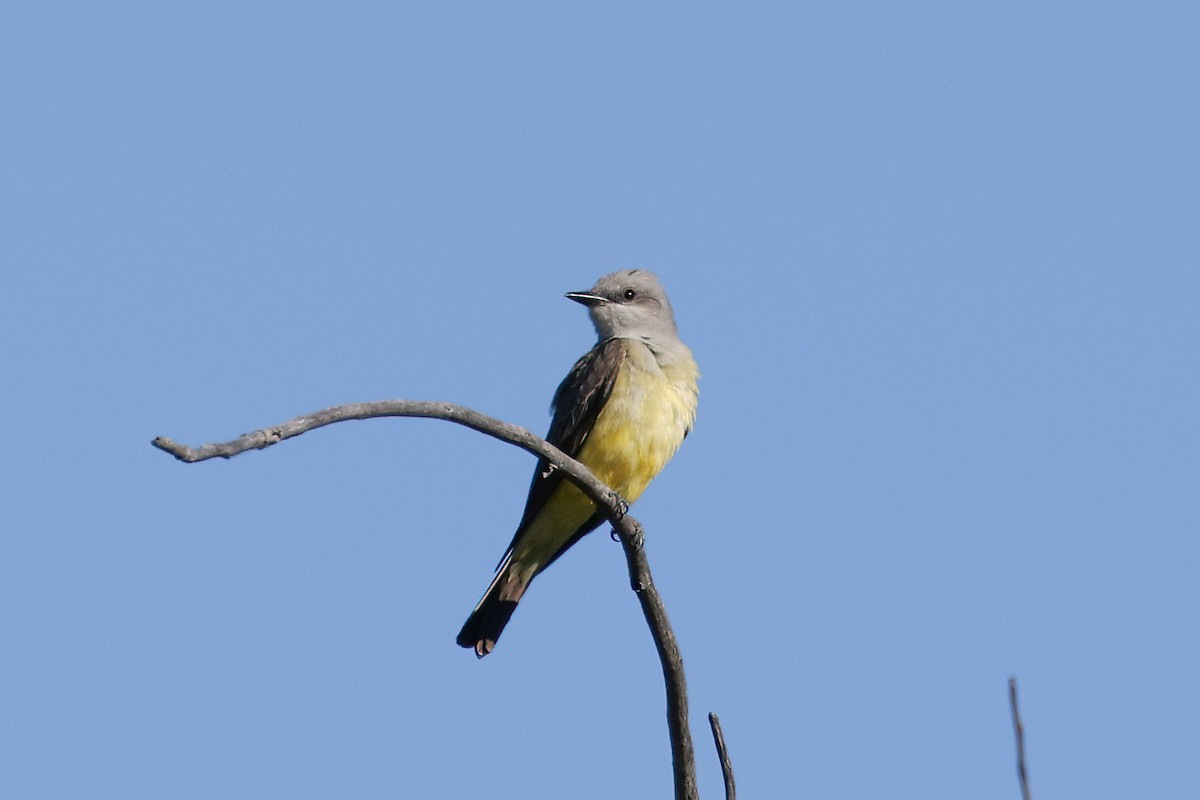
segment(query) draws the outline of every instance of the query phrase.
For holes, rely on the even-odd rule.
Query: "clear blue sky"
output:
[[[493,656],[480,662],[453,641],[519,519],[532,458],[445,422],[394,420],[342,424],[239,459],[184,467],[148,445],[160,433],[199,445],[339,402],[398,397],[456,401],[543,432],[552,390],[594,336],[583,310],[560,296],[617,267],[659,272],[704,373],[698,427],[635,509],[686,660],[704,796],[719,797],[719,775],[702,715],[721,714],[744,797],[995,799],[1018,797],[1005,680],[1019,676],[1035,796],[1064,799],[1200,797],[1200,325],[1200,15],[1194,3],[701,5],[290,4],[19,3],[0,10],[0,354],[3,360],[0,486],[0,796],[7,798],[662,798],[671,790],[659,668],[616,544],[597,532],[537,581]]]

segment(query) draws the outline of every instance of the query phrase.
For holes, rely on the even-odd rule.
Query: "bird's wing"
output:
[[[611,393],[626,354],[624,343],[619,339],[613,338],[603,341],[578,360],[556,391],[552,405],[552,421],[546,439],[566,454],[576,457]],[[527,526],[538,514],[565,477],[540,457],[532,479],[524,514],[505,556],[511,551]],[[598,522],[587,527],[578,536],[595,528]]]

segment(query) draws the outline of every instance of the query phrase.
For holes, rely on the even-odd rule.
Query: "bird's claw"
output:
[[[622,518],[628,514],[629,510],[629,504],[614,491],[611,496],[616,509],[615,518],[618,519]]]
[[[634,549],[639,551],[644,548],[644,532],[640,525],[635,524],[633,531],[630,537],[630,542]]]
[[[644,532],[640,525],[635,522],[631,532],[628,537],[628,542],[633,549],[639,551],[644,548]],[[622,542],[623,536],[615,525],[610,531],[610,538],[616,542]]]

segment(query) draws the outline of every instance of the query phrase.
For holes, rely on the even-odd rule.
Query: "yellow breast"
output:
[[[629,340],[626,357],[610,396],[581,449],[578,458],[628,502],[633,502],[676,452],[694,422],[698,395],[698,369],[690,356],[666,366],[659,365],[651,351],[641,341]]]
[[[648,347],[637,339],[626,342],[627,353],[612,392],[576,457],[630,504],[636,500],[677,450],[694,421],[698,395],[698,369],[687,351],[667,365],[660,365]],[[595,505],[572,483],[565,479],[514,545],[512,561],[528,581],[595,512]]]

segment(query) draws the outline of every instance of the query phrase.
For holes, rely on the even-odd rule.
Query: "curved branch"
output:
[[[275,426],[257,430],[227,442],[206,444],[196,449],[162,436],[155,438],[151,444],[188,464],[219,457],[227,459],[252,449],[261,449],[320,427],[347,420],[361,420],[382,417],[416,417],[440,419],[461,424],[544,458],[576,484],[607,516],[619,538],[626,557],[631,585],[637,596],[659,655],[666,687],[667,718],[673,761],[676,800],[697,800],[698,795],[682,658],[662,601],[655,586],[643,548],[644,534],[640,524],[628,514],[628,506],[617,493],[593,475],[588,468],[525,428],[498,420],[463,406],[442,402],[397,400],[338,405],[297,417]]]
[[[669,622],[664,604],[653,582],[643,546],[644,534],[640,524],[630,516],[625,515],[618,519],[609,518],[618,534],[626,557],[632,589],[636,593],[658,653],[666,687],[667,715],[674,767],[675,795],[677,800],[697,800],[698,792],[694,763],[694,750],[689,728],[686,684],[681,653]]]
[[[609,513],[628,510],[619,496],[591,474],[587,468],[523,427],[496,419],[466,407],[444,402],[395,399],[391,400],[343,404],[296,417],[281,424],[247,433],[231,441],[207,444],[195,449],[163,436],[154,439],[151,444],[186,463],[193,463],[219,457],[227,459],[253,449],[262,449],[302,434],[337,422],[385,417],[412,417],[440,419],[457,423],[517,446],[533,454],[544,457],[571,477],[596,502]]]

